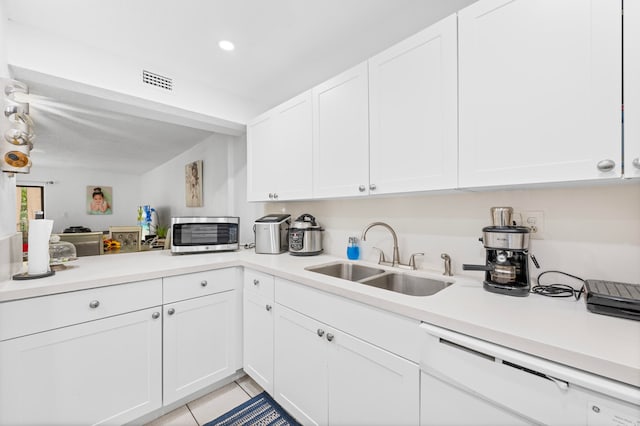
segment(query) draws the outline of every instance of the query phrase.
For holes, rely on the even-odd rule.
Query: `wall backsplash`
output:
[[[302,213],[312,213],[325,228],[324,243],[325,252],[346,258],[346,247],[349,235],[360,237],[362,229],[370,222],[383,221],[391,225],[398,234],[401,258],[406,263],[411,253],[424,252],[425,256],[418,263],[419,268],[442,270],[441,252],[451,254],[454,273],[478,276],[482,273],[462,271],[462,263],[484,262],[484,250],[479,240],[482,227],[490,224],[489,209],[494,206],[511,206],[516,211],[544,211],[544,239],[532,240],[530,252],[536,256],[543,270],[559,269],[586,278],[598,278],[640,283],[640,183],[620,182],[606,185],[535,189],[530,189],[414,195],[352,199],[272,203],[265,205],[264,213],[289,212],[293,218]],[[387,259],[391,257],[392,240],[390,234],[382,228],[374,228],[368,233],[366,242],[361,242],[363,259],[375,261],[378,255],[371,247],[381,247],[385,252]],[[532,276],[537,276],[537,271],[533,270]]]

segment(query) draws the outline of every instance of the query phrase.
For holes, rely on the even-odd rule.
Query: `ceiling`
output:
[[[151,69],[165,70],[222,90],[255,103],[265,110],[335,75],[471,3],[476,0],[55,0],[2,0],[6,16],[14,22],[46,31],[129,60],[142,56]],[[133,114],[117,112],[119,108],[105,108],[94,98],[89,101],[80,94],[69,94],[42,83],[30,82],[32,93],[36,95],[32,107],[38,140],[47,148],[45,153],[32,152],[33,163],[54,167],[68,164],[70,154],[79,164],[92,164],[95,168],[143,173],[161,164],[211,135],[209,131],[156,121]],[[223,39],[232,41],[237,49],[232,52],[221,51],[216,44]]]

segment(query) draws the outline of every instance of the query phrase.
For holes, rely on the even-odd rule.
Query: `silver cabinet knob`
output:
[[[175,309],[173,308],[169,308],[167,312],[169,316],[170,315],[173,315],[175,313]]]
[[[360,185],[358,188],[359,192],[365,192],[366,188],[365,185]]]
[[[370,183],[369,188],[371,191],[375,191],[377,187],[375,184],[371,184]]]
[[[317,334],[320,338],[321,337],[325,334],[325,331],[321,329],[317,329]]]
[[[202,287],[206,287],[208,284],[207,280],[202,280],[200,284],[201,284]]]
[[[98,300],[94,300],[90,302],[89,305],[90,308],[94,309],[99,307],[100,303]]]
[[[158,319],[160,317],[160,313],[158,312],[153,312],[152,317],[154,319]]]
[[[330,333],[327,333],[326,337],[329,342],[333,341],[334,337],[334,335]]]
[[[636,158],[632,160],[632,164],[635,168],[640,169],[640,157],[636,157]]]
[[[273,199],[274,198],[274,194],[273,193],[269,193],[268,195],[269,199]]]
[[[255,286],[259,285],[260,281],[258,279],[254,279],[253,282],[253,283]]]
[[[270,311],[272,310],[272,306],[267,304],[265,307],[266,311]]]
[[[606,159],[598,162],[597,165],[598,170],[602,172],[607,172],[612,171],[615,167],[615,161],[614,161],[610,159]]]
[[[278,199],[278,194],[276,193],[274,193],[273,196],[274,199]]]

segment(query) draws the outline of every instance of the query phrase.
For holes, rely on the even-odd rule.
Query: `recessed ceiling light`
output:
[[[220,48],[223,50],[227,51],[231,51],[235,49],[235,47],[233,43],[227,40],[223,40],[218,43]]]

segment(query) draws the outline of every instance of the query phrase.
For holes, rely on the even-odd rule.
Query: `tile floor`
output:
[[[254,396],[262,392],[264,390],[248,376],[245,375],[237,380],[219,389],[201,397],[147,424],[146,426],[196,426],[203,425],[245,402]]]

